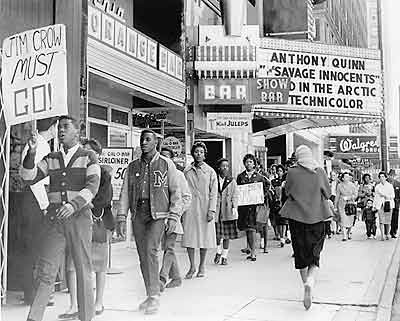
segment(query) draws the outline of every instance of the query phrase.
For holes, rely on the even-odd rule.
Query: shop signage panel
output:
[[[133,159],[133,148],[103,148],[101,156],[99,156],[99,163],[101,166],[105,166],[110,169],[112,188],[113,186],[113,200],[118,200],[121,192],[123,181],[125,175],[129,164]]]
[[[2,60],[2,89],[5,108],[5,118],[8,125],[13,125],[39,119],[68,114],[67,99],[67,70],[66,47],[66,30],[65,25],[57,24],[23,32],[9,37],[3,41]]]
[[[245,79],[214,79],[210,80],[199,80],[199,104],[246,104],[250,103],[250,93],[249,80]]]
[[[345,154],[360,154],[369,156],[374,155],[379,156],[380,144],[379,144],[377,136],[329,136],[329,148],[332,152],[336,153]]]
[[[379,59],[373,59],[360,55],[355,57],[318,53],[313,52],[312,44],[307,44],[305,51],[291,51],[290,47],[286,50],[259,48],[258,53],[258,59],[260,64],[259,77],[277,77],[289,78],[291,82],[288,103],[285,107],[289,110],[303,110],[308,112],[341,113],[361,115],[363,114],[380,113],[382,109],[382,83],[381,64]]]
[[[251,127],[252,113],[207,113],[207,131],[210,132],[219,132],[217,133],[226,132],[238,131],[243,132],[251,132]]]
[[[120,51],[129,56],[139,60],[144,63],[154,68],[164,72],[180,80],[183,80],[183,62],[182,58],[170,50],[164,47],[149,37],[130,27],[117,14],[108,10],[104,11],[103,5],[96,1],[89,1],[88,14],[88,35],[93,38],[106,44]]]

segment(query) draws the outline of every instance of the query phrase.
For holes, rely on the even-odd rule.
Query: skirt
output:
[[[378,212],[379,220],[379,224],[391,224],[392,216],[392,210],[389,212],[384,212],[382,207]]]
[[[238,221],[237,219],[237,224],[238,228],[240,231],[253,230],[255,231],[257,227],[257,220],[256,205],[252,205],[248,206],[239,206],[238,210],[239,214]]]
[[[295,268],[298,269],[302,269],[308,267],[312,265],[319,267],[320,263],[320,254],[323,248],[324,243],[326,234],[325,226],[325,222],[320,222],[313,224],[307,224],[293,220],[289,220],[289,224],[291,233],[293,252],[294,250]]]
[[[235,239],[239,238],[239,236],[237,226],[237,221],[235,220],[229,220],[231,221],[226,221],[215,223],[216,231],[216,238],[220,240],[221,239]]]

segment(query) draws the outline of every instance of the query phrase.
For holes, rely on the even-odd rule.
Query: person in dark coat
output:
[[[311,307],[312,301],[312,292],[315,282],[315,276],[319,266],[320,256],[323,246],[326,234],[324,221],[332,216],[329,206],[330,190],[329,182],[325,171],[319,167],[312,157],[312,153],[309,147],[302,145],[296,149],[297,162],[297,166],[290,168],[288,172],[285,186],[288,198],[280,212],[281,216],[289,219],[290,228],[295,261],[295,268],[299,270],[304,286],[304,306],[307,310]]]
[[[244,206],[238,206],[238,228],[242,231],[246,231],[247,243],[250,249],[250,255],[246,258],[252,261],[256,261],[256,255],[255,251],[256,243],[257,215],[257,205],[248,205]],[[238,185],[250,184],[259,182],[263,182],[264,192],[264,199],[267,199],[267,194],[266,194],[268,190],[267,181],[263,176],[256,171],[256,158],[251,154],[246,154],[243,160],[243,163],[246,169],[238,175],[237,180]]]

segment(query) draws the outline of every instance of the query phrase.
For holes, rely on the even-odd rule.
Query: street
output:
[[[202,279],[184,280],[182,288],[166,289],[161,298],[161,308],[157,316],[145,316],[136,309],[144,297],[144,287],[139,268],[136,249],[127,248],[125,243],[113,244],[113,268],[124,273],[108,276],[105,293],[105,313],[94,319],[99,321],[152,320],[175,321],[183,320],[240,321],[252,320],[257,321],[319,320],[324,321],[342,321],[353,320],[366,321],[379,319],[377,313],[385,283],[385,278],[397,246],[397,239],[384,242],[377,240],[366,240],[364,222],[357,222],[352,241],[342,242],[340,235],[326,240],[315,290],[314,304],[309,311],[305,311],[302,302],[302,287],[300,277],[293,267],[291,246],[286,246],[282,249],[278,247],[278,242],[271,240],[269,244],[269,254],[258,253],[257,262],[245,261],[245,256],[239,253],[245,242],[244,238],[233,242],[228,266],[217,266],[212,263],[214,252],[209,252],[206,278]],[[56,293],[56,306],[47,309],[44,321],[56,321],[58,315],[67,310],[68,298],[67,293]],[[2,319],[8,321],[21,320],[22,315],[26,315],[28,308],[10,304],[5,306]],[[178,257],[182,274],[186,273],[188,262],[184,249],[178,248]],[[394,284],[395,278],[386,281]]]

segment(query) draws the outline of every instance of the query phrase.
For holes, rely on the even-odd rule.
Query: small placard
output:
[[[238,206],[255,205],[264,203],[264,197],[263,184],[262,182],[259,182],[255,183],[247,184],[243,185],[239,185],[237,186],[238,190]]]

